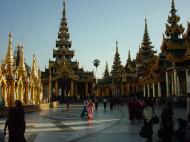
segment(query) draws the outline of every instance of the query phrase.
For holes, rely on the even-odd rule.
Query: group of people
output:
[[[129,112],[129,118],[133,124],[135,119],[139,120],[143,120],[143,126],[139,134],[148,140],[145,142],[152,142],[153,129],[153,125],[158,123],[160,120],[160,127],[158,131],[158,136],[162,141],[163,142],[172,142],[174,138],[180,142],[190,142],[190,113],[188,116],[187,120],[185,120],[181,118],[178,119],[179,126],[177,130],[174,130],[174,126],[173,117],[174,113],[173,111],[172,102],[168,100],[166,107],[164,107],[161,113],[160,117],[156,123],[154,122],[157,115],[155,113],[154,104],[154,100],[149,99],[145,99],[129,98],[127,101],[128,108]],[[22,104],[23,103],[19,100],[15,100],[15,105],[14,107],[10,107],[4,129],[4,135],[6,135],[6,131],[8,127],[9,137],[9,141],[7,142],[26,142],[24,135],[26,127],[24,110]],[[84,118],[84,117],[90,120],[92,120],[94,111],[98,109],[98,100],[96,97],[93,102],[90,98],[90,100],[85,100],[84,103],[84,107],[81,113],[81,117]],[[109,98],[110,104],[110,109],[113,109],[114,101],[112,97],[110,100]],[[102,101],[104,105],[104,109],[106,109],[107,102],[107,98],[104,98]]]
[[[132,97],[130,98],[128,98],[127,103],[129,115],[129,119],[133,124],[135,121],[136,120],[142,120],[143,118],[143,112],[144,104],[144,100],[139,99],[134,97],[134,98]]]
[[[190,115],[189,113],[188,118],[189,119],[185,120],[181,118],[178,118],[178,126],[179,126],[177,130],[174,130],[174,128],[173,115],[174,115],[173,108],[172,104],[173,105],[171,101],[168,101],[166,105],[163,109],[160,116],[158,116],[155,114],[153,102],[152,101],[147,99],[148,100],[141,100],[142,104],[142,117],[144,121],[143,126],[139,134],[143,137],[147,139],[146,142],[152,142],[153,129],[153,125],[159,123],[160,120],[160,127],[157,134],[158,134],[158,136],[161,140],[161,142],[173,142],[174,139],[178,141],[179,142],[190,142]],[[158,121],[154,122],[156,117],[157,117]],[[131,101],[134,102],[134,101],[135,100]],[[137,99],[136,102],[137,104]]]
[[[190,114],[188,114],[187,120],[180,118],[177,119],[178,123],[178,127],[176,131],[174,128],[173,115],[174,115],[173,111],[172,104],[171,102],[168,102],[166,107],[163,110],[161,114],[161,121],[162,119],[160,126],[160,130],[158,132],[158,136],[165,142],[172,142],[174,137],[178,142],[190,142]]]
[[[110,110],[112,110],[114,106],[115,104],[116,106],[116,103],[117,99],[115,99],[112,97],[108,97],[100,98],[96,97],[93,99],[84,99],[84,106],[80,116],[82,117],[80,118],[85,118],[87,117],[89,119],[93,119],[93,116],[94,110],[98,110],[99,101],[100,102],[102,101],[104,109],[105,111],[107,107],[108,102],[109,104]]]

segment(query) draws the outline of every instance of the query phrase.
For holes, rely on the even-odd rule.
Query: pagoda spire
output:
[[[168,24],[166,24],[166,29],[165,33],[167,37],[173,40],[179,39],[180,35],[182,35],[184,31],[184,26],[183,28],[182,24],[178,24],[179,20],[180,22],[180,17],[176,15],[177,9],[176,11],[175,4],[174,0],[172,0],[171,9],[170,14],[172,14],[168,16],[168,21],[167,19]]]
[[[131,61],[130,49],[128,52],[128,61]]]
[[[26,71],[25,63],[24,54],[24,47],[19,45],[17,46],[20,46],[20,57],[19,66],[19,70],[23,72]]]
[[[123,67],[122,67],[120,59],[120,55],[118,51],[118,43],[116,40],[116,52],[114,58],[114,60],[111,73],[113,75],[111,76],[116,76],[120,75],[121,71]]]
[[[64,0],[63,3],[63,17],[66,17],[66,0]]]
[[[174,0],[172,0],[171,8],[171,12],[169,12],[173,15],[176,15],[177,10],[175,8],[175,4]]]
[[[63,10],[62,15],[63,13],[59,29],[58,36],[58,40],[56,41],[56,45],[57,49],[53,51],[53,57],[57,58],[55,59],[61,61],[62,60],[67,59],[65,60],[71,61],[71,57],[72,59],[74,55],[74,51],[73,50],[69,50],[71,47],[71,41],[69,40],[70,36],[69,32],[68,31],[67,21],[66,14],[66,1],[64,0],[63,5]]]
[[[141,44],[142,49],[143,48],[147,48],[150,47],[151,43],[148,31],[147,24],[147,20],[145,17],[145,27],[144,31],[143,40]]]
[[[152,43],[150,40],[149,34],[148,31],[147,20],[145,17],[145,27],[144,31],[143,40],[141,44],[141,47],[139,52],[145,56],[151,56],[155,54],[155,51],[153,51],[154,46],[153,48]]]
[[[104,75],[104,79],[108,77],[109,77],[109,70],[107,61],[106,60],[106,65]]]
[[[9,37],[8,44],[7,53],[5,57],[5,62],[4,60],[5,64],[12,65],[14,62],[13,53],[12,40],[12,33],[9,33]]]
[[[131,59],[130,50],[128,50],[128,57],[125,67],[126,67],[132,62]]]

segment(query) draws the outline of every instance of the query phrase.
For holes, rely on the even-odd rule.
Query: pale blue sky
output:
[[[91,71],[94,69],[93,60],[97,58],[100,59],[100,65],[98,68],[97,76],[101,77],[104,71],[107,59],[110,71],[112,66],[115,50],[115,41],[118,40],[120,57],[123,65],[125,65],[129,49],[131,50],[132,58],[135,58],[140,44],[142,40],[144,31],[144,19],[147,18],[148,22],[148,27],[150,38],[155,48],[159,53],[162,39],[162,35],[165,30],[165,24],[167,21],[167,17],[171,8],[171,0],[67,0],[67,20],[69,27],[69,31],[71,35],[72,45],[72,49],[75,50],[75,56],[73,60],[78,60],[81,66],[86,70]],[[32,59],[32,55],[35,54],[38,60],[40,69],[44,70],[44,66],[48,66],[48,60],[53,58],[53,48],[55,48],[55,41],[56,41],[63,9],[63,0],[0,0],[0,59],[2,60],[6,53],[8,37],[8,33],[12,31],[13,37],[13,44],[14,48],[18,43],[24,44],[25,56],[26,62],[31,66]],[[178,10],[177,14],[181,16],[181,22],[186,29],[188,19],[190,22],[190,0],[175,0],[176,8]]]

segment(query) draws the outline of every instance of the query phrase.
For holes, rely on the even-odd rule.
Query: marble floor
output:
[[[27,126],[25,136],[28,142],[90,142],[142,142],[146,141],[138,135],[139,132],[142,126],[142,122],[136,121],[133,125],[128,119],[128,110],[127,106],[120,107],[120,106],[116,107],[111,111],[108,107],[105,111],[102,105],[99,105],[98,111],[94,111],[94,119],[90,121],[84,118],[80,118],[80,114],[82,110],[83,106],[79,104],[72,104],[69,110],[62,106],[52,109],[48,111],[29,113],[26,114],[26,120]],[[174,110],[175,116],[174,114],[175,129],[177,126],[177,118],[181,117],[182,118],[186,118],[186,110],[181,108],[175,108]],[[159,140],[157,136],[157,131],[159,128],[159,124],[154,125],[154,132],[153,136],[154,142],[158,142]],[[0,118],[0,129],[2,130],[5,122],[5,118]],[[160,115],[162,107],[155,107],[156,114]],[[7,136],[6,139],[7,142]]]

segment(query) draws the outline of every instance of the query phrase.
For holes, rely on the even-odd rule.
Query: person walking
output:
[[[98,98],[95,98],[95,109],[97,112],[98,108]]]
[[[190,93],[187,93],[187,114],[189,114],[190,112]]]
[[[190,112],[188,115],[187,121],[186,134],[186,142],[190,142]]]
[[[113,103],[114,105],[113,97],[110,97],[110,110],[113,110]]]
[[[88,106],[87,105],[88,118],[89,119],[91,119],[89,120],[93,119],[94,105],[90,99]]]
[[[174,113],[173,112],[172,104],[171,102],[167,102],[167,107],[163,109],[162,113],[161,114],[161,133],[162,135],[160,136],[163,142],[172,142],[173,138],[173,127],[174,123],[173,122],[173,118],[172,118]]]
[[[82,111],[80,117],[83,118],[87,116],[87,107],[89,103],[88,104],[88,100],[85,99],[84,102],[84,106]]]
[[[70,100],[69,95],[66,100],[66,107],[68,111],[70,108]]]
[[[106,109],[107,103],[107,99],[106,96],[103,100],[104,108],[105,111]]]
[[[151,105],[149,100],[146,100],[145,102],[145,106],[143,110],[144,124],[143,128],[144,127],[146,131],[146,133],[145,131],[146,135],[145,138],[147,138],[146,142],[152,142],[152,138],[153,130],[152,122],[151,121],[153,117],[153,109]]]
[[[129,120],[130,120],[132,124],[134,124],[135,116],[135,109],[136,111],[135,104],[135,99],[133,98],[129,98],[127,103],[128,107],[129,116]]]
[[[175,131],[174,135],[175,137],[175,141],[176,140],[179,142],[186,142],[186,135],[187,125],[187,121],[181,118],[178,118],[178,124],[179,122],[178,127],[179,128]]]
[[[25,118],[24,110],[22,104],[23,103],[19,100],[16,100],[15,103],[15,107],[13,107],[9,108],[9,113],[5,124],[4,131],[4,135],[6,135],[6,130],[8,126],[9,134],[9,138],[8,142],[26,142],[24,135],[26,127]]]

